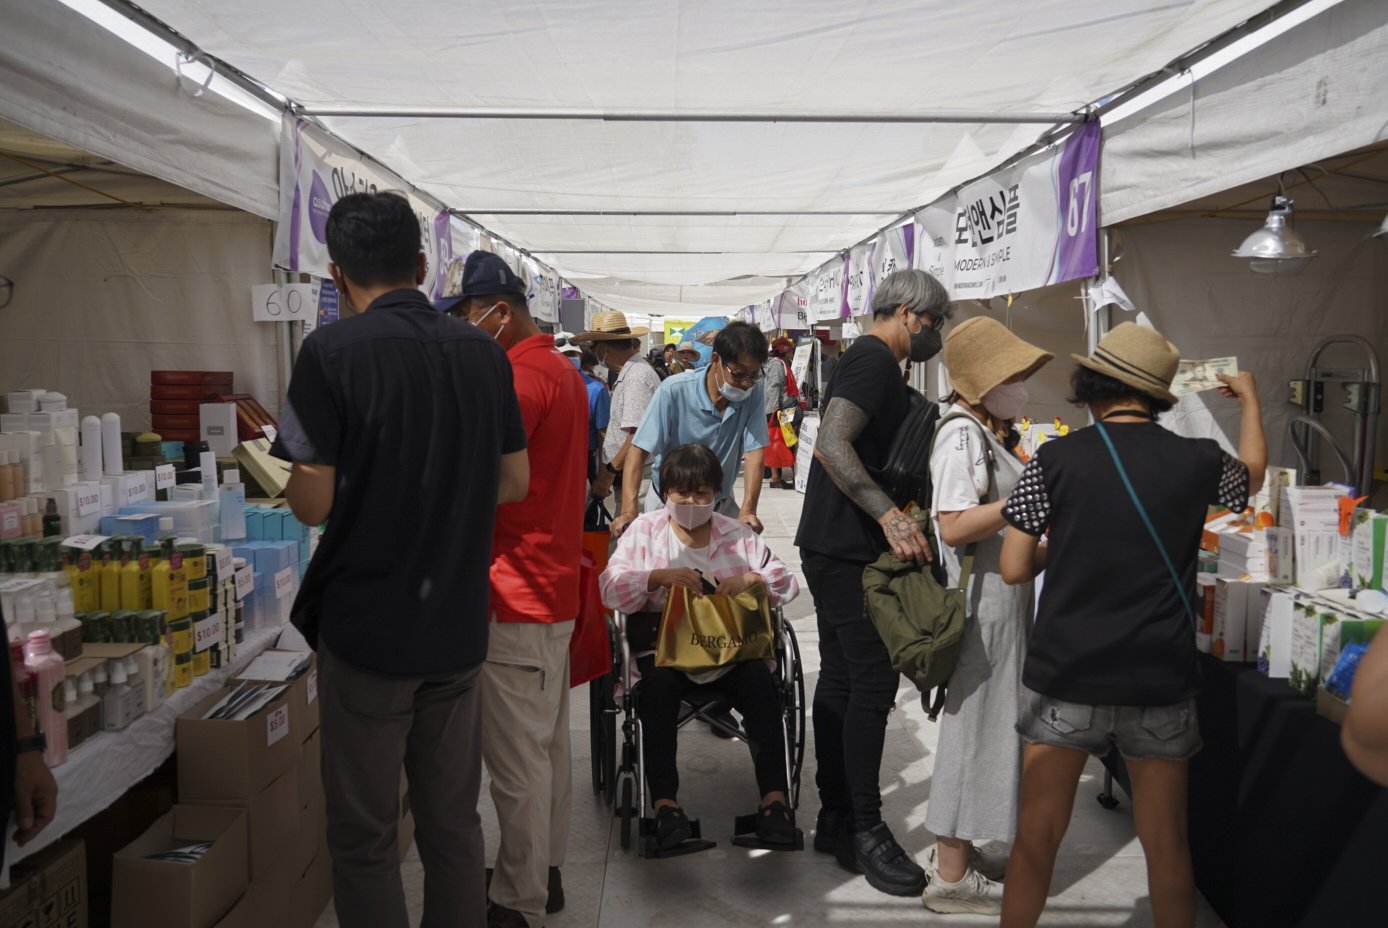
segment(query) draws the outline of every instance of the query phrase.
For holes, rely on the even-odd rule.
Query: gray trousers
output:
[[[425,874],[422,928],[445,928],[486,924],[483,832],[477,807],[481,780],[480,666],[441,682],[394,678],[364,672],[336,658],[320,645],[318,652],[323,778],[326,800],[328,846],[333,862],[334,903],[341,928],[408,928],[409,922],[397,848],[400,772],[404,765],[416,828],[416,839]]]

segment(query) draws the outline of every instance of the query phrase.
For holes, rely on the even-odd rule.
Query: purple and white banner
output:
[[[871,268],[874,248],[873,242],[857,246],[850,250],[847,265],[847,277],[845,291],[845,317],[861,316],[871,312],[872,280]]]
[[[872,297],[883,279],[896,270],[911,268],[915,246],[915,228],[913,223],[907,222],[899,226],[887,230],[879,235],[872,244],[872,256],[869,267],[870,273],[869,306]]]
[[[837,320],[843,316],[844,291],[846,280],[847,256],[841,255],[820,268],[816,275],[810,301],[809,322],[819,322]]]
[[[479,230],[417,195],[403,179],[301,118],[286,116],[282,121],[280,160],[280,217],[273,246],[273,265],[288,271],[305,273],[325,279],[329,277],[325,228],[329,210],[340,197],[349,193],[394,191],[406,196],[419,221],[423,248],[427,261],[425,282],[420,289],[433,300],[441,296],[446,285],[447,269],[451,258],[464,256],[479,247]]]
[[[1015,166],[964,187],[959,192],[916,213],[915,220],[919,238],[914,266],[937,276],[955,299],[983,299],[1091,276],[1097,271],[1097,164],[1102,134],[1098,122],[1084,124],[1060,145],[1033,156]]]
[[[558,274],[551,269],[526,255],[520,255],[520,261],[522,269],[521,276],[527,287],[527,301],[531,314],[535,319],[547,322],[557,322],[559,318],[558,309]]]

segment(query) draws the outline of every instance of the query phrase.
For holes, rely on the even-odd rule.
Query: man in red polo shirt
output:
[[[524,284],[497,255],[475,250],[465,261],[461,295],[441,302],[440,307],[464,318],[498,340],[508,354],[525,429],[531,469],[529,495],[522,501],[497,507],[491,578],[493,616],[488,653],[482,672],[483,757],[491,777],[491,792],[501,826],[501,838],[489,894],[488,925],[500,928],[541,928],[546,912],[556,912],[564,904],[559,874],[567,843],[571,795],[568,647],[579,605],[579,569],[584,508],[587,494],[588,400],[582,376],[535,324],[526,305]]]

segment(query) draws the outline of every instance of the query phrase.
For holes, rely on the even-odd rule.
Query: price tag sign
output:
[[[86,551],[92,551],[103,542],[108,540],[109,536],[104,536],[88,534],[78,534],[70,537],[64,540],[62,544],[66,547]]]
[[[260,427],[263,434],[268,441],[273,444],[277,438],[277,430],[275,426],[267,424],[265,424]]]
[[[226,547],[222,547],[215,553],[215,568],[219,581],[232,575],[234,557],[231,549]]]
[[[293,591],[294,581],[296,573],[296,568],[286,568],[276,573],[274,580],[275,596],[277,600],[282,598]]]
[[[47,583],[48,581],[43,579],[21,578],[15,578],[0,583],[0,593],[18,593]]]
[[[236,571],[235,576],[235,593],[237,601],[242,601],[248,597],[254,591],[254,578],[252,569],[249,567],[244,567]]]
[[[318,696],[318,671],[315,669],[309,673],[306,686],[307,692],[307,703],[310,705],[315,702]]]
[[[155,473],[155,486],[157,491],[161,491],[169,489],[175,486],[176,482],[176,475],[174,465],[170,464],[164,464],[156,466]]]
[[[222,617],[220,613],[214,613],[210,617],[194,624],[195,642],[194,652],[201,652],[221,643],[224,637],[224,630]]]
[[[267,736],[266,741],[267,747],[273,745],[284,738],[289,732],[289,707],[285,704],[267,715]]]
[[[85,517],[99,511],[101,507],[101,494],[98,486],[79,488],[77,495],[77,516]]]

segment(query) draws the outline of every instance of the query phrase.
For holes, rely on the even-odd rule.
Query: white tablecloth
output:
[[[68,761],[52,770],[59,789],[56,819],[32,841],[21,849],[13,841],[13,818],[6,828],[5,866],[0,869],[0,888],[8,888],[9,866],[42,849],[106,808],[133,786],[151,774],[174,753],[176,718],[219,688],[274,642],[285,628],[276,626],[247,634],[234,663],[198,678],[122,731],[101,733],[70,753]]]

